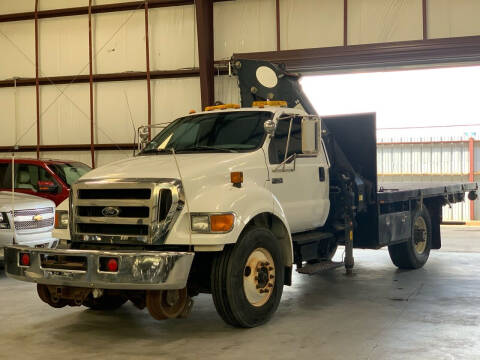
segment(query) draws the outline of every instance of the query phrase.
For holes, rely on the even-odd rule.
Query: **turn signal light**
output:
[[[233,227],[234,223],[234,215],[232,214],[219,214],[217,215],[211,215],[210,218],[210,226],[211,232],[226,232],[230,231]]]
[[[231,172],[231,182],[234,186],[239,187],[241,187],[241,185],[243,182],[243,172]]]
[[[30,266],[30,255],[27,253],[20,253],[20,264],[23,266]]]

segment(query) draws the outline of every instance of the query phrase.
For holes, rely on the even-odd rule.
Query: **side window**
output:
[[[286,149],[291,118],[278,121],[274,137],[271,139],[269,147],[269,160],[271,164],[280,164],[285,158],[285,151]],[[298,116],[293,118],[288,152],[286,158],[294,154],[302,154],[301,124],[302,118]]]
[[[15,188],[20,189],[24,189],[31,190],[37,193],[38,189],[38,181],[51,181],[58,185],[54,179],[44,168],[35,165],[21,164],[17,164],[16,167],[15,184]]]
[[[0,166],[0,188],[6,188],[11,187],[11,172],[7,170],[9,169],[9,163],[1,163]]]

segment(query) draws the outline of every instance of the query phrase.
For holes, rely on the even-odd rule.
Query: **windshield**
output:
[[[265,121],[272,118],[272,113],[264,111],[239,111],[235,112],[220,112],[198,115],[193,115],[181,118],[175,121],[163,130],[149,143],[146,146],[142,153],[170,152],[172,148],[177,152],[190,152],[201,151],[224,152],[233,152],[253,150],[258,149],[262,144],[265,137],[264,126]]]
[[[50,164],[48,165],[50,169],[66,183],[69,187],[82,176],[91,170],[90,167],[82,163],[59,163],[55,164]]]

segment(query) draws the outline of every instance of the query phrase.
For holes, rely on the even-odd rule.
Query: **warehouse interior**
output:
[[[349,271],[348,226],[331,263],[341,265],[306,275],[290,253],[291,286],[284,286],[277,312],[267,322],[241,330],[216,312],[219,301],[210,289],[193,298],[193,309],[187,318],[156,321],[133,299],[120,308],[103,312],[82,306],[50,307],[32,282],[19,281],[8,273],[8,262],[0,263],[0,317],[5,324],[0,331],[1,358],[55,359],[59,358],[180,359],[190,358],[235,359],[263,356],[268,359],[291,359],[305,356],[334,359],[478,359],[480,320],[478,312],[480,242],[480,201],[476,197],[480,175],[480,115],[475,108],[480,59],[480,3],[476,0],[69,0],[0,0],[0,196],[0,227],[5,218],[17,216],[12,180],[22,168],[8,165],[22,159],[55,159],[93,168],[100,183],[123,177],[138,180],[147,170],[158,171],[156,177],[163,180],[171,167],[183,180],[209,178],[209,166],[197,174],[192,169],[206,159],[184,165],[174,152],[171,166],[157,169],[146,161],[129,171],[141,147],[142,133],[151,140],[177,118],[193,116],[210,106],[245,103],[237,74],[239,60],[275,63],[278,79],[297,79],[319,118],[353,114],[372,114],[376,126],[374,158],[379,188],[390,190],[405,183],[423,186],[462,184],[456,195],[445,195],[437,218],[423,222],[425,227],[439,226],[442,238],[441,249],[431,251],[428,263],[414,270],[397,269],[392,263],[385,243],[375,247],[355,246],[353,275]],[[49,247],[71,246],[73,192],[68,177],[64,188],[53,201],[60,219],[52,217],[52,228],[65,220],[66,240],[56,239]],[[223,214],[222,201],[238,207],[243,195],[230,200],[231,192],[219,193],[214,179],[200,186],[201,193],[194,197],[205,204],[219,198],[211,214]],[[235,168],[251,159],[246,156],[235,163],[224,161],[229,189],[248,191],[248,176],[234,181]],[[193,218],[180,224],[192,232],[166,251],[192,252]],[[197,259],[224,248],[213,242]],[[284,178],[298,174],[295,154],[291,173],[285,172]],[[15,234],[0,246],[18,245]],[[293,242],[287,223],[287,234],[274,236]],[[241,209],[232,209],[238,227]],[[38,175],[38,187],[51,186]],[[291,165],[286,152],[282,170]],[[22,267],[24,251],[14,265]],[[416,237],[413,219],[409,237]],[[186,199],[184,211],[190,211],[186,186]],[[277,166],[269,170],[274,182]],[[272,135],[265,124],[265,139]],[[271,96],[261,100],[287,100]],[[423,192],[418,203],[423,212]],[[435,238],[435,230],[424,231]],[[257,90],[247,89],[254,98]],[[335,162],[327,157],[328,167]],[[253,208],[251,199],[245,209]],[[91,174],[84,169],[78,175]],[[110,262],[103,265],[110,272]]]

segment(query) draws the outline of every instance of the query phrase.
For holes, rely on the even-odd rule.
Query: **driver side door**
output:
[[[269,139],[268,155],[270,178],[270,189],[282,205],[292,233],[311,230],[322,226],[327,219],[330,205],[329,198],[328,160],[321,145],[320,130],[318,125],[316,133],[317,153],[302,154],[302,116],[291,114],[283,114],[279,116],[274,136]],[[289,157],[290,161],[285,162]]]

